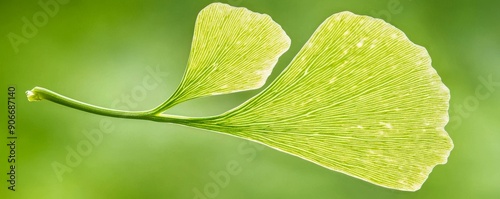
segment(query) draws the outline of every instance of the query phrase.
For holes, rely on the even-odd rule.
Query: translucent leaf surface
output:
[[[178,89],[170,99],[154,109],[145,111],[127,111],[105,108],[78,101],[41,87],[36,87],[26,93],[29,101],[47,100],[66,106],[92,113],[111,117],[148,120],[175,123],[217,131],[259,142],[284,152],[294,155],[332,170],[341,172],[384,187],[411,191],[418,190],[436,165],[445,163],[454,144],[444,129],[448,120],[449,92],[431,65],[430,57],[424,48],[414,44],[398,29],[380,20],[345,12],[333,15],[321,25],[282,74],[265,90],[236,108],[218,116],[199,118],[171,115],[162,113],[174,105],[193,98],[259,88],[263,85],[280,55],[289,48],[290,41],[279,25],[272,21],[269,16],[252,12],[244,8],[236,8],[215,2],[202,10],[197,18],[191,53],[185,75]]]
[[[238,8],[219,3],[213,3],[202,10],[197,17],[191,50],[187,68],[183,79],[178,89],[168,102],[174,104],[194,98],[205,96],[229,93],[260,88],[265,82],[279,58],[290,46],[290,39],[278,24],[273,21],[268,15],[256,13],[244,8]]]
[[[341,172],[381,186],[402,190],[418,190],[436,165],[445,163],[453,146],[452,141],[444,129],[448,120],[449,90],[444,86],[435,70],[431,66],[431,59],[424,48],[414,44],[398,29],[380,20],[347,12],[343,12],[329,17],[316,31],[283,73],[264,91],[240,106],[222,115],[205,120],[201,123],[202,127],[253,140],[310,161],[329,169]]]

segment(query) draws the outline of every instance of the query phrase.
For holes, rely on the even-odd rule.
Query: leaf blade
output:
[[[271,85],[258,95],[236,108],[218,117],[211,118],[220,126],[213,129],[258,142],[307,160],[327,168],[382,186],[395,189],[410,191],[418,190],[436,165],[445,163],[454,145],[444,128],[448,120],[449,92],[431,65],[430,57],[424,48],[414,44],[398,29],[383,21],[346,12],[342,12],[329,17],[317,30],[286,69]]]
[[[280,25],[274,22],[268,15],[256,13],[244,8],[238,8],[220,3],[212,3],[202,10],[197,17],[191,50],[187,68],[182,81],[177,90],[167,102],[172,105],[191,99],[206,96],[224,94],[261,88],[264,84],[281,55],[288,50],[291,41]]]

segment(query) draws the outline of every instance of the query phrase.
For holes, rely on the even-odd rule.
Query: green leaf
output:
[[[432,66],[430,57],[424,48],[413,43],[400,30],[381,20],[365,16],[359,16],[346,11],[329,17],[317,30],[286,69],[267,89],[238,107],[224,114],[200,121],[198,126],[252,140],[312,162],[324,167],[385,187],[402,190],[413,191],[418,190],[427,178],[434,166],[445,163],[454,144],[444,129],[448,120],[449,92]]]
[[[432,66],[430,57],[424,48],[413,43],[398,29],[380,20],[344,12],[329,17],[317,30],[281,75],[266,89],[241,105],[219,116],[195,118],[162,114],[163,111],[181,102],[198,97],[228,93],[258,88],[262,86],[281,54],[289,48],[290,41],[280,26],[272,21],[269,16],[215,2],[202,10],[197,19],[192,49],[185,76],[178,89],[171,98],[153,110],[141,111],[123,111],[91,105],[62,95],[41,87],[36,87],[26,93],[29,101],[46,100],[91,113],[119,118],[140,119],[181,124],[220,132],[258,142],[333,170],[382,186],[400,190],[413,191],[418,190],[436,165],[445,163],[454,145],[444,128],[448,121],[449,92]]]
[[[224,94],[260,88],[265,82],[279,58],[290,47],[290,40],[279,24],[275,23],[268,15],[256,13],[244,8],[238,8],[219,3],[213,3],[202,10],[197,17],[191,50],[187,68],[183,79],[177,90],[169,100],[163,105],[162,109],[167,109],[174,105],[187,100],[204,96]]]

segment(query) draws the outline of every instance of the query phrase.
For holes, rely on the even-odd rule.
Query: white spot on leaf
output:
[[[360,40],[362,41],[358,42],[356,46],[359,48],[363,46],[364,42],[364,40]]]
[[[385,126],[387,128],[392,129],[393,127],[391,123],[379,122],[380,124]]]

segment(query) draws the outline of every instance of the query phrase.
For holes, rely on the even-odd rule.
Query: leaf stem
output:
[[[29,101],[35,101],[46,100],[65,106],[91,113],[106,116],[119,118],[136,119],[150,120],[152,121],[185,124],[189,121],[197,120],[194,118],[190,118],[186,117],[163,114],[155,110],[139,111],[128,111],[112,109],[97,106],[82,102],[65,96],[50,90],[40,87],[36,87],[26,92],[27,97]]]

